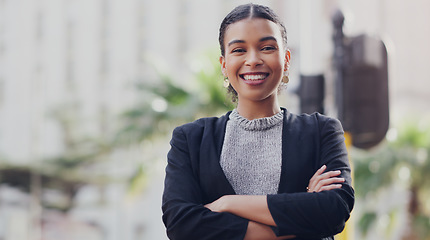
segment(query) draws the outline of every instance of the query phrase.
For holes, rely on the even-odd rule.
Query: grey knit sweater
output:
[[[283,113],[282,111],[271,117],[249,120],[239,115],[235,108],[230,115],[227,123],[224,142],[222,149],[220,163],[223,170],[228,180],[237,194],[242,195],[264,195],[277,193],[280,180],[282,156],[282,133]]]

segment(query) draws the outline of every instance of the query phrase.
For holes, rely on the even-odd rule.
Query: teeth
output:
[[[250,80],[253,81],[257,80],[261,80],[267,77],[265,76],[267,75],[260,74],[262,75],[245,75],[242,77],[246,80]]]

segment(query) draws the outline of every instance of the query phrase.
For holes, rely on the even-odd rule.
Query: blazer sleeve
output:
[[[341,170],[341,175],[346,181],[342,184],[342,188],[326,191],[310,193],[305,192],[293,193],[284,193],[273,195],[269,195],[267,198],[269,209],[277,225],[274,229],[275,233],[279,236],[286,235],[295,235],[301,238],[317,238],[319,239],[332,236],[342,231],[353,207],[354,203],[354,191],[351,185],[351,174],[346,147],[344,141],[344,133],[338,120],[330,118],[326,118],[318,120],[319,135],[319,166],[326,165],[328,169],[325,171]]]
[[[173,132],[171,143],[171,148],[168,154],[168,163],[166,169],[166,173],[164,190],[162,202],[163,220],[166,227],[168,238],[175,240],[182,240],[197,239],[201,240],[218,239],[227,239],[238,240],[244,238],[248,224],[248,220],[242,218],[229,213],[221,213],[213,212],[204,206],[202,194],[197,175],[194,173],[189,150],[194,146],[189,146],[186,135],[181,127],[177,127]]]

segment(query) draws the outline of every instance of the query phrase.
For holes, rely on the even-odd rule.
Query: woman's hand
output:
[[[214,212],[228,212],[246,219],[267,225],[272,226],[277,226],[269,210],[267,203],[267,196],[263,195],[225,195],[211,203],[204,205],[207,208]]]
[[[346,180],[344,178],[336,177],[341,174],[341,170],[334,171],[324,172],[326,168],[326,165],[323,165],[320,169],[319,168],[310,180],[307,189],[308,192],[318,192],[335,189],[340,188],[342,187],[342,183]]]
[[[214,212],[225,212],[227,210],[225,204],[226,206],[227,201],[225,201],[228,196],[229,195],[225,195],[223,196],[211,203],[205,205],[203,206],[209,209]]]

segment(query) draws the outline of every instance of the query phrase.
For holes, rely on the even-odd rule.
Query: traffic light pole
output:
[[[337,110],[337,116],[339,120],[343,123],[344,117],[344,108],[343,104],[344,100],[343,92],[344,62],[345,52],[344,35],[343,31],[344,17],[343,13],[338,9],[333,16],[332,20],[334,28],[333,40],[334,44],[334,56],[335,80],[335,99]]]
[[[343,92],[344,86],[343,87],[344,79],[345,50],[344,35],[343,31],[344,17],[343,13],[339,9],[334,14],[332,18],[334,29],[333,37],[334,47],[334,57],[335,79],[335,100],[337,108],[337,117],[343,124],[344,120],[344,104],[343,106],[344,99]],[[347,222],[344,230],[340,234],[336,235],[335,240],[349,240],[353,239],[353,222],[352,218]],[[351,134],[346,130],[344,134],[345,138],[345,143],[348,153],[352,145],[352,139]],[[353,182],[354,177],[353,175],[353,171],[351,168],[351,177]],[[352,163],[350,159],[350,164],[352,169]]]

